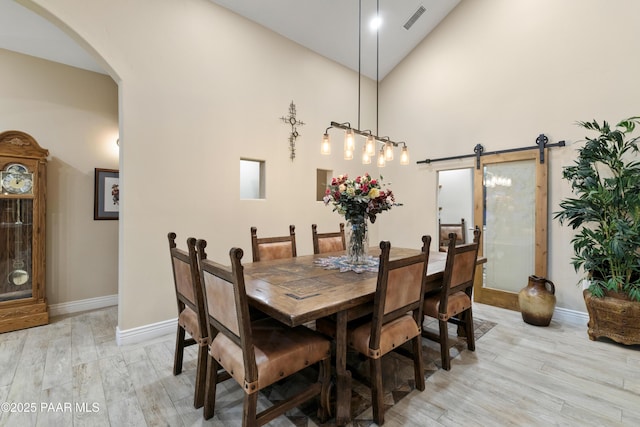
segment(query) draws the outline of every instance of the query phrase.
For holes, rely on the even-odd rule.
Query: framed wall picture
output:
[[[119,171],[112,169],[105,169],[95,168],[94,213],[94,220],[119,220]]]

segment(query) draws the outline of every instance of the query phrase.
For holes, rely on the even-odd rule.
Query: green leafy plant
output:
[[[583,270],[590,281],[589,291],[596,297],[604,297],[607,291],[626,294],[630,300],[640,301],[640,159],[638,155],[638,142],[640,137],[629,137],[640,122],[640,117],[632,117],[618,123],[613,129],[606,121],[577,122],[582,128],[599,133],[594,138],[586,138],[584,146],[578,150],[578,157],[574,164],[563,169],[562,178],[570,182],[574,197],[561,201],[559,211],[553,215],[562,224],[566,223],[574,229],[579,230],[571,241],[574,251],[572,263],[576,271]]]

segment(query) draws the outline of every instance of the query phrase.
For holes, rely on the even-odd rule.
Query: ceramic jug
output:
[[[556,302],[555,289],[555,285],[549,280],[545,278],[531,275],[528,280],[528,284],[518,293],[518,298],[520,309],[524,322],[537,326],[548,326],[552,318]]]

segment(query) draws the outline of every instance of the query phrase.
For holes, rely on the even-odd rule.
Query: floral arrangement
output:
[[[355,223],[363,222],[368,218],[373,224],[376,219],[376,215],[384,211],[389,210],[394,206],[398,206],[393,193],[390,189],[384,190],[381,184],[383,179],[381,175],[379,180],[371,178],[370,174],[366,173],[353,179],[349,179],[347,174],[332,178],[331,185],[327,188],[325,197],[323,199],[326,206],[331,202],[334,206],[333,210],[344,216],[346,220]]]

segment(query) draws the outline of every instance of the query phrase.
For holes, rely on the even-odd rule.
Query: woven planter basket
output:
[[[589,290],[584,290],[583,294],[589,315],[588,332],[589,337],[592,341],[604,336],[616,342],[627,345],[640,344],[640,302],[632,301],[618,295],[606,296],[602,298],[593,297]]]

